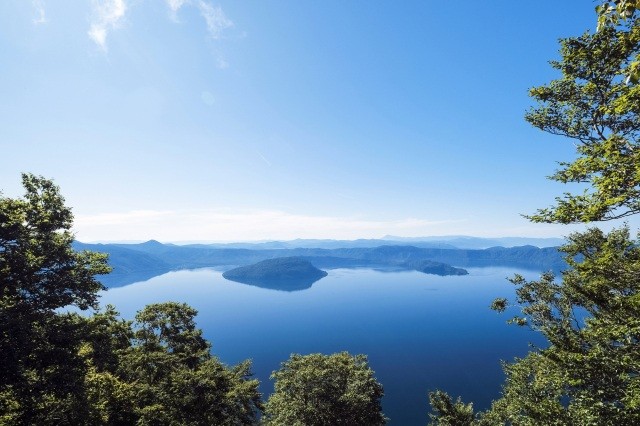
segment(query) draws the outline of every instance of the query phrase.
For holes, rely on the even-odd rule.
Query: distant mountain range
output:
[[[449,245],[456,248],[471,249],[481,249],[493,247],[514,247],[530,245],[542,248],[549,247],[556,247],[562,245],[565,240],[561,238],[542,238],[520,237],[509,237],[487,238],[468,236],[442,236],[420,237],[400,237],[387,235],[382,238],[383,241],[393,242],[394,245],[400,242],[411,245],[432,243]]]
[[[359,241],[378,241],[380,245],[373,247],[361,247],[357,246],[332,248],[313,247],[269,248],[261,243],[248,248],[211,245],[183,245],[165,244],[152,240],[144,243],[134,244],[87,244],[75,241],[74,246],[75,250],[90,250],[109,254],[109,263],[114,268],[111,274],[99,278],[107,286],[119,286],[146,279],[173,270],[207,267],[219,267],[229,269],[233,267],[253,264],[264,260],[285,257],[296,257],[309,261],[316,267],[326,269],[356,267],[397,267],[406,269],[406,265],[415,265],[425,261],[439,262],[459,267],[490,266],[514,266],[542,271],[551,270],[561,270],[566,265],[556,247],[537,247],[530,245],[515,247],[494,247],[482,249],[468,249],[449,246],[424,247],[413,241],[394,244],[396,240],[355,240]],[[332,241],[334,240],[294,240],[300,244],[304,241]],[[344,241],[333,241],[342,244],[349,243]]]
[[[327,249],[342,248],[372,248],[384,245],[408,245],[425,248],[474,249],[481,249],[493,247],[512,247],[528,245],[539,247],[555,247],[563,244],[564,240],[560,238],[539,238],[517,237],[486,238],[467,236],[444,236],[422,237],[401,237],[388,235],[380,239],[335,240],[331,239],[299,239],[283,241],[246,242],[230,243],[212,243],[208,244],[200,243],[187,244],[183,245],[189,247],[214,248],[276,249],[311,248],[323,248]]]

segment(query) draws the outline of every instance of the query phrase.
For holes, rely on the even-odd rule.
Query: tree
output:
[[[429,394],[430,405],[433,411],[429,416],[435,423],[441,426],[455,426],[472,424],[474,417],[473,404],[464,404],[459,398],[454,402],[448,394],[442,391],[434,391]]]
[[[569,268],[563,272],[560,283],[552,273],[543,274],[539,280],[528,281],[517,275],[510,281],[517,286],[516,301],[522,308],[523,315],[515,317],[512,322],[538,330],[549,340],[549,347],[505,367],[507,379],[502,398],[492,408],[490,415],[509,422],[552,421],[566,424],[578,418],[583,423],[640,424],[640,258],[637,241],[632,240],[626,225],[607,234],[596,228],[570,235],[563,248]],[[565,183],[576,182],[587,184],[589,189],[578,195],[567,193],[555,205],[532,216],[533,221],[563,223],[600,221],[623,218],[640,212],[640,86],[633,84],[637,56],[640,51],[640,23],[635,15],[636,1],[618,1],[616,11],[621,19],[601,20],[597,33],[561,40],[561,59],[551,65],[562,72],[562,77],[547,85],[531,89],[531,96],[540,104],[525,115],[528,121],[542,130],[577,140],[578,157],[572,162],[566,163],[550,178]],[[501,312],[509,305],[500,299],[493,306]],[[606,3],[596,10],[603,16],[610,5]]]
[[[546,348],[532,351],[525,357],[504,365],[506,379],[501,396],[487,412],[463,420],[456,424],[577,425],[640,425],[640,242],[631,238],[627,225],[607,234],[596,228],[570,235],[562,249],[569,267],[564,273],[560,282],[553,273],[545,273],[537,280],[529,281],[518,275],[510,280],[516,287],[515,304],[503,298],[493,302],[493,308],[499,312],[517,304],[523,312],[510,320],[513,324],[530,327],[542,333],[549,342]],[[552,83],[531,89],[530,94],[539,104],[525,115],[528,122],[544,131],[573,139],[577,148],[577,157],[573,162],[560,163],[561,168],[550,178],[563,183],[580,183],[588,188],[580,194],[565,193],[554,205],[529,217],[536,222],[566,223],[602,221],[620,219],[640,212],[640,88],[634,75],[638,71],[637,58],[640,51],[640,23],[636,16],[637,1],[616,1],[615,7],[605,3],[598,10],[600,21],[598,32],[561,40],[561,60],[550,63],[563,75]],[[446,425],[448,416],[461,412],[445,394],[444,403],[436,398],[434,424]]]
[[[616,27],[620,25],[628,24],[635,25],[634,20],[638,18],[637,14],[640,9],[640,0],[613,0],[613,4],[608,1],[604,1],[601,5],[597,5],[595,9],[598,15],[598,31],[607,27]],[[637,84],[640,80],[640,54],[636,54],[634,59],[628,66],[626,76],[626,83]]]
[[[22,199],[0,197],[0,425],[60,424],[65,425],[257,425],[261,403],[257,380],[250,379],[250,363],[246,361],[229,368],[210,355],[210,345],[195,326],[195,310],[184,304],[172,303],[150,305],[138,313],[135,324],[121,319],[113,307],[109,306],[89,317],[64,311],[68,307],[97,309],[98,291],[104,288],[94,277],[109,272],[106,255],[89,252],[75,252],[72,248],[72,215],[56,185],[41,177],[25,174],[22,179],[26,192]]]
[[[527,424],[528,418],[543,423],[552,419],[560,424],[568,424],[575,419],[581,419],[586,424],[602,424],[605,419],[610,424],[623,425],[640,424],[640,270],[640,247],[637,242],[630,239],[628,229],[624,228],[606,234],[595,227],[586,232],[573,234],[562,249],[566,254],[570,268],[564,272],[562,283],[557,283],[553,274],[545,274],[538,280],[528,281],[518,275],[511,280],[517,286],[516,295],[524,316],[516,318],[516,324],[528,325],[542,333],[548,339],[549,347],[530,354],[525,358],[505,367],[507,379],[502,398],[494,404],[490,418],[496,418],[518,424]]]
[[[546,85],[531,89],[530,95],[540,104],[528,112],[525,117],[532,125],[550,133],[567,137],[576,141],[578,157],[571,163],[561,163],[561,168],[549,178],[564,183],[584,183],[590,188],[579,194],[566,193],[557,199],[556,206],[538,211],[531,219],[536,222],[574,223],[618,219],[640,212],[640,150],[638,138],[640,134],[640,86],[627,84],[626,78],[635,57],[640,51],[640,26],[633,18],[621,28],[606,26],[596,33],[561,40],[561,61],[551,61],[552,66],[562,72],[562,77]]]
[[[85,310],[96,305],[97,292],[103,288],[94,276],[109,272],[105,255],[88,252],[77,253],[70,247],[74,237],[71,232],[72,214],[66,206],[57,186],[50,181],[30,174],[24,174],[21,179],[26,192],[23,199],[0,197],[0,414],[3,424],[15,424],[80,423],[84,409],[82,399],[84,370],[85,366],[77,352],[82,344],[83,322],[79,315],[57,312],[61,308],[72,306]]]
[[[289,360],[283,362],[280,370],[274,372],[271,377],[275,382],[275,391],[266,403],[265,412],[265,424],[277,426],[327,426],[332,425],[367,426],[382,425],[387,422],[383,414],[380,401],[383,395],[383,387],[376,381],[373,371],[369,368],[366,356],[362,355],[351,356],[347,351],[331,355],[315,354],[306,355],[292,354]]]
[[[250,361],[229,368],[210,355],[210,345],[202,336],[202,331],[195,326],[196,310],[185,304],[169,302],[149,305],[136,314],[134,344],[120,362],[120,370],[127,383],[133,384],[140,424],[197,425],[251,425],[257,423],[258,413],[262,410],[261,395],[258,390],[259,381],[251,380]]]
[[[87,369],[84,379],[85,383],[88,415],[87,424],[94,425],[128,425],[135,424],[139,417],[139,409],[136,400],[136,383],[126,381],[125,366],[123,362],[126,355],[130,350],[133,337],[132,322],[121,319],[113,306],[107,305],[103,311],[97,312],[87,319],[86,330],[84,338],[85,342],[80,350],[80,354],[85,362]]]

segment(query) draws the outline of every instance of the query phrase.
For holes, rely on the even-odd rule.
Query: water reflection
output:
[[[518,273],[529,279],[537,277],[538,272],[511,268],[475,268],[469,270],[469,275],[444,277],[390,268],[364,269],[332,269],[320,283],[289,283],[297,289],[274,291],[272,283],[236,283],[223,278],[221,272],[208,269],[171,272],[144,282],[109,290],[102,294],[101,304],[113,303],[126,319],[131,319],[145,304],[172,301],[188,303],[199,311],[197,322],[213,345],[213,353],[227,364],[235,364],[249,358],[253,359],[253,371],[266,398],[272,391],[273,382],[268,378],[291,353],[330,353],[344,351],[367,354],[371,365],[384,389],[383,410],[391,419],[390,426],[426,425],[428,406],[426,397],[428,390],[441,389],[475,403],[476,409],[486,409],[499,392],[504,379],[499,360],[509,360],[527,353],[529,341],[537,346],[544,345],[538,334],[524,328],[505,326],[505,318],[487,308],[495,297],[513,297],[513,286],[504,279]]]
[[[164,274],[172,270],[169,268],[158,269],[154,268],[154,269],[131,272],[120,272],[115,271],[109,274],[101,276],[98,276],[98,280],[105,286],[109,288],[121,287],[138,282],[146,281],[153,278]]]
[[[288,279],[286,278],[271,279],[267,278],[233,278],[233,279],[225,277],[227,280],[239,283],[253,286],[266,289],[290,292],[305,290],[310,288],[316,282],[324,277],[314,278]]]

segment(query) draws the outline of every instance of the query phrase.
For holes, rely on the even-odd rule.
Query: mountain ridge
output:
[[[238,266],[253,264],[268,259],[287,257],[301,257],[311,262],[318,267],[330,269],[335,268],[391,266],[397,267],[410,262],[430,261],[444,263],[457,268],[489,266],[515,266],[544,271],[552,270],[557,271],[565,267],[562,255],[555,247],[541,248],[532,246],[510,247],[495,247],[484,249],[427,248],[410,245],[383,245],[371,248],[365,247],[338,248],[332,249],[318,248],[268,249],[222,248],[182,246],[152,242],[136,244],[87,244],[75,241],[73,248],[77,250],[89,250],[107,253],[110,257],[109,262],[113,269],[112,273],[100,278],[105,285],[110,287],[128,284],[173,270],[209,267]]]

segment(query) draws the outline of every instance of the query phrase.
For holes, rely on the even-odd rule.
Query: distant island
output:
[[[295,291],[310,288],[312,284],[327,275],[325,271],[318,269],[309,261],[301,257],[284,257],[264,260],[253,264],[232,269],[223,273],[223,277],[229,280],[265,288],[289,291]],[[454,267],[445,263],[428,260],[406,261],[396,265],[404,269],[442,276],[455,275],[469,275],[465,269]]]
[[[495,266],[517,267],[537,271],[553,271],[558,273],[566,267],[562,253],[555,247],[538,248],[534,246],[506,247],[493,247],[485,249],[433,248],[404,245],[383,245],[375,247],[325,248],[263,248],[259,245],[253,248],[224,248],[213,245],[185,245],[165,244],[152,240],[138,244],[88,244],[75,241],[72,245],[76,251],[89,250],[107,253],[113,270],[111,274],[100,277],[100,281],[108,287],[115,287],[145,280],[170,271],[210,267],[229,268],[241,265],[251,265],[264,260],[294,257],[307,261],[315,267],[323,270],[341,268],[399,268],[407,270],[416,270],[426,273],[452,275],[465,274],[461,268]],[[445,266],[434,265],[428,261],[447,265]]]
[[[428,274],[443,276],[454,275],[468,275],[468,271],[466,269],[454,267],[445,263],[432,261],[428,260],[423,260],[419,261],[408,262],[402,265],[409,269],[411,269]]]
[[[229,280],[265,288],[289,291],[295,291],[309,288],[313,283],[326,276],[327,272],[319,269],[312,265],[310,262],[299,257],[284,257],[280,258],[269,259],[250,265],[238,267],[222,273],[223,277]]]

